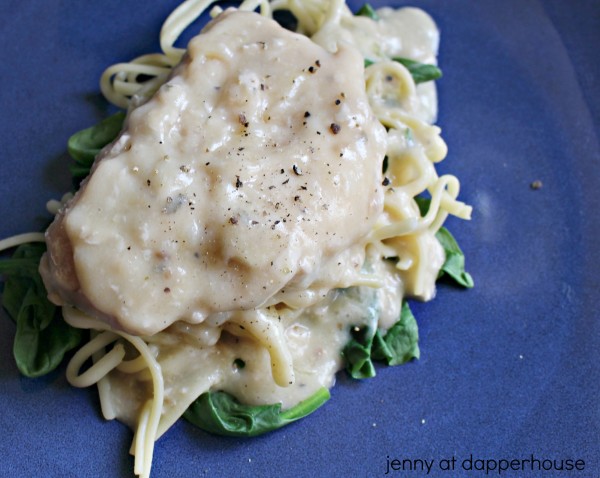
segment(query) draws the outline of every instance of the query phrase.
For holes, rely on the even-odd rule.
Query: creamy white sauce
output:
[[[438,43],[438,31],[430,17],[418,9],[381,9],[379,22],[353,17],[312,37],[315,43],[254,14],[226,12],[191,42],[186,56],[169,81],[150,100],[133,110],[119,139],[102,153],[86,186],[61,215],[73,253],[78,288],[91,304],[81,307],[113,322],[117,327],[144,336],[161,367],[165,383],[165,400],[159,435],[172,425],[198,396],[208,390],[224,390],[248,404],[280,403],[288,409],[323,387],[331,387],[342,364],[341,350],[348,341],[350,327],[364,325],[367,308],[377,309],[380,328],[385,331],[398,319],[404,294],[431,299],[444,254],[433,233],[423,232],[367,245],[372,228],[421,217],[412,195],[400,188],[384,192],[395,196],[393,206],[384,208],[382,160],[388,150],[401,159],[386,173],[395,185],[420,180],[419,168],[432,175],[432,162],[442,160],[446,147],[432,123],[437,109],[433,83],[417,88],[417,105],[399,109],[411,120],[409,129],[388,134],[373,114],[381,98],[366,97],[362,57],[376,60],[396,55],[434,64]],[[135,429],[140,409],[153,393],[148,370],[133,375],[114,371],[105,378],[111,393],[103,396],[103,407]],[[64,274],[53,258],[47,259],[42,271],[56,301],[69,302],[71,291],[58,298]],[[244,369],[235,366],[236,358],[245,361]],[[67,308],[66,318],[81,313]],[[370,287],[358,286],[371,279]]]
[[[439,45],[439,32],[435,23],[429,14],[420,9],[409,7],[398,9],[386,7],[376,10],[380,20],[373,22],[369,17],[344,17],[341,22],[341,28],[321,30],[311,39],[333,52],[341,44],[350,44],[360,51],[364,58],[375,61],[397,57],[405,58],[428,64],[436,65]],[[432,124],[437,116],[437,93],[434,81],[416,85],[420,102],[414,116]]]
[[[281,325],[292,358],[294,379],[292,384],[279,385],[271,375],[272,359],[267,348],[241,329],[235,316],[231,317],[223,330],[221,325],[177,323],[162,333],[147,339],[156,351],[165,382],[165,402],[159,430],[160,435],[175,422],[198,396],[210,389],[227,391],[244,404],[262,404],[281,403],[284,409],[291,407],[314,394],[321,387],[329,388],[334,385],[336,373],[342,365],[341,351],[350,338],[350,327],[365,325],[365,306],[376,307],[377,293],[374,289],[349,289],[345,291],[333,291],[318,305],[307,308],[300,313],[289,309],[269,312],[273,317],[272,326]],[[112,413],[122,421],[135,428],[140,409],[151,394],[152,385],[147,371],[132,375],[115,371],[107,377],[111,392],[108,399]],[[235,359],[242,359],[245,365],[242,369],[236,366]],[[218,336],[218,342],[206,341],[207,336]]]
[[[362,84],[354,79],[363,75],[362,57],[353,49],[343,48],[331,55],[305,37],[281,29],[275,22],[247,12],[225,13],[189,45],[187,57],[175,73],[151,100],[131,112],[121,137],[101,154],[90,180],[65,213],[65,227],[72,246],[81,291],[95,307],[127,331],[138,334],[154,334],[178,320],[199,323],[212,313],[249,309],[262,306],[285,287],[291,293],[322,279],[322,268],[353,245],[362,242],[382,210],[381,164],[386,147],[384,129],[372,114]],[[339,280],[321,285],[330,289],[338,284]]]

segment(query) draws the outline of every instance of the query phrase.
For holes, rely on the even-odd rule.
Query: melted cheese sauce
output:
[[[161,367],[165,383],[165,402],[158,432],[159,436],[174,424],[196,398],[208,390],[225,390],[243,403],[254,405],[280,403],[286,409],[311,396],[321,387],[331,388],[335,381],[335,374],[342,366],[341,351],[350,338],[349,327],[364,325],[366,306],[371,312],[371,316],[375,317],[377,304],[375,290],[366,287],[332,291],[319,304],[300,311],[290,310],[255,310],[240,317],[243,313],[234,314],[225,324],[214,315],[203,323],[196,325],[179,322],[162,333],[146,338]],[[104,415],[108,418],[118,418],[135,430],[141,408],[152,393],[151,375],[145,370],[135,374],[114,371],[105,379],[110,391],[102,401]],[[269,349],[248,331],[252,322],[261,323],[263,327],[278,327],[289,349],[293,367],[292,383],[278,383],[271,371],[274,359]],[[66,313],[67,321],[78,314],[75,308]],[[237,366],[239,360],[243,360],[244,368]]]
[[[398,106],[409,122],[411,135],[396,129],[388,135],[372,111],[388,106],[365,91],[363,60],[399,56],[435,64],[439,33],[430,17],[418,9],[400,9],[380,9],[380,22],[355,17],[319,31],[311,40],[284,30],[270,20],[245,12],[224,12],[192,41],[182,63],[154,97],[132,110],[120,138],[104,150],[84,188],[61,215],[73,251],[76,274],[85,298],[120,328],[142,336],[161,367],[166,394],[158,435],[166,431],[198,396],[208,390],[225,390],[246,404],[280,403],[288,409],[323,387],[331,387],[342,364],[341,351],[350,338],[350,327],[368,324],[386,330],[398,319],[404,294],[430,299],[445,254],[431,231],[371,243],[368,234],[376,227],[422,218],[412,197],[430,185],[425,183],[413,194],[402,188],[387,188],[384,195],[394,195],[393,207],[384,207],[382,160],[387,152],[399,158],[386,174],[393,184],[404,185],[419,181],[447,151],[437,128],[430,126],[436,115],[435,85],[431,82],[408,92],[417,102]],[[103,379],[102,407],[106,418],[118,418],[136,429],[143,404],[153,395],[149,370],[129,374],[114,370]],[[85,322],[85,313],[65,306],[65,319],[74,325]]]
[[[323,268],[336,263],[336,257],[364,239],[382,210],[381,165],[385,151],[385,130],[371,112],[362,83],[354,80],[363,76],[363,58],[352,48],[341,48],[332,55],[305,37],[283,30],[274,21],[246,12],[224,13],[190,44],[184,61],[151,100],[131,112],[121,137],[103,152],[88,182],[65,213],[65,227],[72,246],[81,291],[95,307],[129,333],[151,335],[178,321],[199,323],[212,313],[245,310],[263,306],[283,288],[291,294],[323,279]],[[327,290],[338,285],[348,266],[340,263],[335,281],[319,284]]]
[[[421,9],[409,7],[398,9],[386,7],[376,10],[380,20],[374,22],[368,17],[343,17],[341,23],[341,28],[323,29],[312,37],[313,41],[333,52],[340,43],[350,44],[360,51],[364,58],[374,61],[383,59],[399,57],[411,59],[422,63],[436,65],[439,42],[439,32],[433,19]],[[432,124],[437,116],[437,95],[435,82],[427,82],[417,85],[417,90],[420,101],[418,108],[414,113],[416,117]]]

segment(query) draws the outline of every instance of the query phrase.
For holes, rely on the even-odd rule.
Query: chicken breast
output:
[[[372,114],[363,86],[363,58],[354,48],[340,46],[335,54],[255,13],[230,10],[221,14],[190,42],[186,56],[170,78],[150,100],[130,112],[121,135],[98,155],[92,173],[75,196],[57,215],[46,236],[48,251],[41,264],[41,272],[52,302],[72,305],[121,329],[137,335],[151,335],[179,320],[199,324],[209,315],[258,308],[289,292],[302,290],[348,269],[356,271],[363,265],[349,250],[364,250],[365,238],[383,208],[381,171],[385,148],[385,130]]]

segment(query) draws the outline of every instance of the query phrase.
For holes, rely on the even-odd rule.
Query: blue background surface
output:
[[[330,401],[313,416],[270,435],[248,440],[213,437],[181,421],[159,441],[155,450],[153,477],[245,477],[384,476],[388,459],[435,459],[432,476],[485,476],[484,472],[459,470],[461,461],[470,456],[487,459],[537,458],[585,460],[585,471],[568,473],[512,472],[500,476],[600,476],[600,252],[600,216],[597,199],[600,188],[600,53],[600,6],[597,1],[525,0],[425,0],[414,2],[433,15],[441,30],[440,124],[450,152],[440,171],[456,173],[463,183],[461,198],[475,206],[471,223],[450,220],[448,225],[467,254],[467,267],[477,284],[470,292],[442,286],[433,303],[412,305],[420,325],[422,360],[398,368],[379,368],[377,378],[357,383],[340,374]],[[67,172],[66,139],[74,132],[107,116],[109,109],[99,95],[97,81],[106,65],[158,49],[158,30],[177,1],[2,1],[0,8],[0,145],[1,237],[42,228],[46,221],[45,202],[71,187]],[[124,425],[102,420],[95,389],[74,390],[64,380],[64,367],[44,379],[30,380],[19,376],[11,354],[14,326],[4,314],[0,318],[0,477],[132,477],[133,460],[127,453],[132,435]],[[457,472],[439,471],[439,460],[455,456]],[[426,476],[420,471],[391,471],[392,476]],[[533,180],[543,181],[541,190],[530,189]],[[403,5],[407,2],[371,2],[376,5]]]

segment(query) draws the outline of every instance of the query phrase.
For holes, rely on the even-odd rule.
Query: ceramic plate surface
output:
[[[599,134],[600,102],[598,51],[600,44],[600,10],[596,1],[526,0],[423,0],[416,3],[431,14],[441,29],[440,65],[445,75],[439,82],[440,122],[450,153],[439,170],[456,174],[462,181],[461,198],[475,207],[472,222],[450,220],[447,224],[463,248],[477,286],[469,292],[442,285],[434,302],[412,305],[420,327],[422,359],[396,368],[379,368],[376,378],[356,383],[340,374],[330,402],[309,418],[256,440],[213,437],[181,421],[156,443],[152,477],[315,477],[426,476],[426,472],[394,469],[404,460],[427,460],[432,466],[429,476],[486,476],[484,471],[462,469],[465,460],[535,459],[582,460],[585,470],[564,474],[526,470],[500,476],[600,476],[600,283],[600,215],[596,199],[600,188]],[[107,65],[158,49],[158,30],[177,2],[139,0],[86,2],[54,0],[20,1],[3,1],[0,28],[2,43],[0,69],[0,196],[2,200],[1,237],[42,228],[47,220],[44,203],[68,189],[66,141],[71,134],[104,118],[110,110],[99,94],[97,79]],[[19,377],[11,352],[14,324],[2,313],[0,329],[0,477],[132,477],[133,459],[127,454],[132,435],[122,424],[102,420],[95,389],[73,389],[64,380],[64,366],[46,378],[32,380]],[[540,190],[529,187],[533,181],[542,181]],[[455,471],[443,471],[455,458]]]

